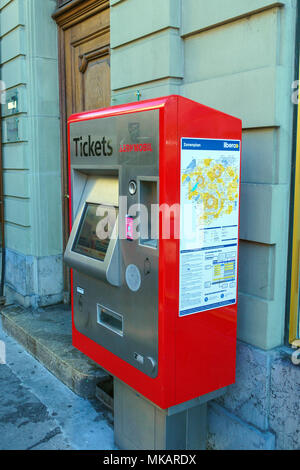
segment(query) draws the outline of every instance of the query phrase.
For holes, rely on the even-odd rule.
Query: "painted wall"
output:
[[[239,292],[237,381],[224,398],[210,407],[209,431],[209,447],[224,448],[300,448],[300,437],[295,416],[300,414],[295,385],[300,382],[299,370],[282,351],[284,340],[287,259],[289,220],[289,202],[292,143],[293,106],[291,100],[291,86],[294,79],[296,0],[272,1],[258,0],[153,0],[111,0],[111,68],[112,104],[135,101],[137,89],[141,94],[141,99],[176,93],[236,116],[243,120],[243,132]]]
[[[1,79],[5,82],[8,97],[14,92],[18,93],[19,106],[17,115],[3,118],[3,148],[4,170],[5,219],[7,255],[6,281],[7,285],[6,294],[23,304],[37,306],[60,301],[62,297],[62,239],[61,214],[60,145],[59,100],[57,49],[57,30],[51,15],[57,5],[54,0],[0,0],[0,17]],[[16,123],[17,118],[18,135],[12,136],[8,130]],[[2,106],[3,115],[8,111]]]

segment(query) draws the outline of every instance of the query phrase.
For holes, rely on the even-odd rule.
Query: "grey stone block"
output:
[[[284,330],[283,313],[283,308],[279,302],[266,300],[259,297],[245,294],[243,292],[239,292],[238,309],[238,321],[237,328],[238,338],[246,343],[250,343],[255,346],[264,350],[270,350],[281,345],[283,341]]]
[[[245,16],[249,17],[253,13],[272,7],[272,6],[286,3],[286,0],[281,2],[270,0],[251,0],[251,2],[245,1],[228,0],[225,2],[221,2],[218,0],[212,0],[208,2],[205,0],[185,0],[185,8],[182,9],[182,34],[185,35],[193,33],[193,32],[211,28],[217,25]]]
[[[111,55],[111,87],[113,91],[133,86],[167,78],[183,78],[183,51],[182,42],[177,29],[168,29],[154,34],[153,34],[150,41],[144,38],[137,41],[131,44],[122,46],[112,50]],[[160,53],[156,54],[159,49]]]
[[[107,373],[94,362],[88,358],[72,346],[71,312],[63,305],[36,310],[28,309],[13,305],[5,307],[1,310],[2,318],[2,325],[5,332],[16,339],[29,352],[38,360],[60,380],[78,395],[85,398],[94,398],[96,393],[96,384],[104,377],[109,377]]]
[[[214,403],[209,405],[208,410],[208,438],[207,449],[229,450],[271,450],[275,449],[275,435],[269,432],[262,432],[236,417],[217,404]]]
[[[275,246],[249,242],[241,240],[240,242],[239,261],[239,290],[246,294],[248,294],[261,297],[265,299],[272,300],[274,295],[274,278],[275,274],[274,270],[275,262]]]
[[[247,129],[243,131],[242,165],[241,166],[241,181],[244,183],[253,183],[274,184],[279,182],[279,177],[277,169],[278,165],[278,139],[279,131],[275,128],[263,128],[259,129]]]
[[[166,0],[162,2],[161,0],[135,0],[128,0],[125,2],[112,2],[112,6],[118,4],[116,8],[111,8],[111,49],[138,39],[169,27],[180,28],[180,0]]]
[[[288,197],[288,185],[282,185],[257,184],[247,183],[242,183],[241,187],[240,210],[240,238],[244,240],[255,241],[260,243],[264,243],[269,245],[278,243],[281,239],[283,230],[282,221],[286,220],[286,209]]]

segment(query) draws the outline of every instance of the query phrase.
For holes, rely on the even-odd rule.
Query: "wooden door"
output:
[[[68,206],[69,184],[67,158],[67,140],[66,123],[69,116],[73,113],[110,106],[110,17],[109,0],[74,0],[67,2],[63,2],[62,6],[57,10],[53,16],[59,27],[59,49],[61,124],[62,148],[62,180],[63,202],[63,225],[64,229],[63,238],[65,248],[69,235],[69,210]],[[68,270],[65,268],[65,291],[69,292],[69,279]]]

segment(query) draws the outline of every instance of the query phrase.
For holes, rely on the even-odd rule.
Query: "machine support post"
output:
[[[173,95],[140,101],[141,91],[137,89],[137,102],[74,114],[68,120],[70,195],[71,232],[63,260],[72,270],[72,344],[115,378],[115,438],[119,447],[125,449],[202,449],[206,447],[207,402],[216,398],[235,380],[237,319],[240,170],[242,131],[241,120],[178,95]]]
[[[114,381],[114,422],[115,442],[120,449],[135,450],[206,450],[207,428],[207,402],[225,393],[226,387],[220,390],[168,409],[164,410],[160,408],[139,394],[127,385],[115,378]]]

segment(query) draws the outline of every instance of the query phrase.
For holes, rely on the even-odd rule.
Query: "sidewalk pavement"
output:
[[[4,333],[0,324],[0,341],[5,342],[6,356],[6,364],[0,364],[0,450],[94,450],[109,450],[116,449],[114,442],[112,419],[111,413],[96,400],[90,401],[78,396],[62,383],[29,354],[14,340]]]

